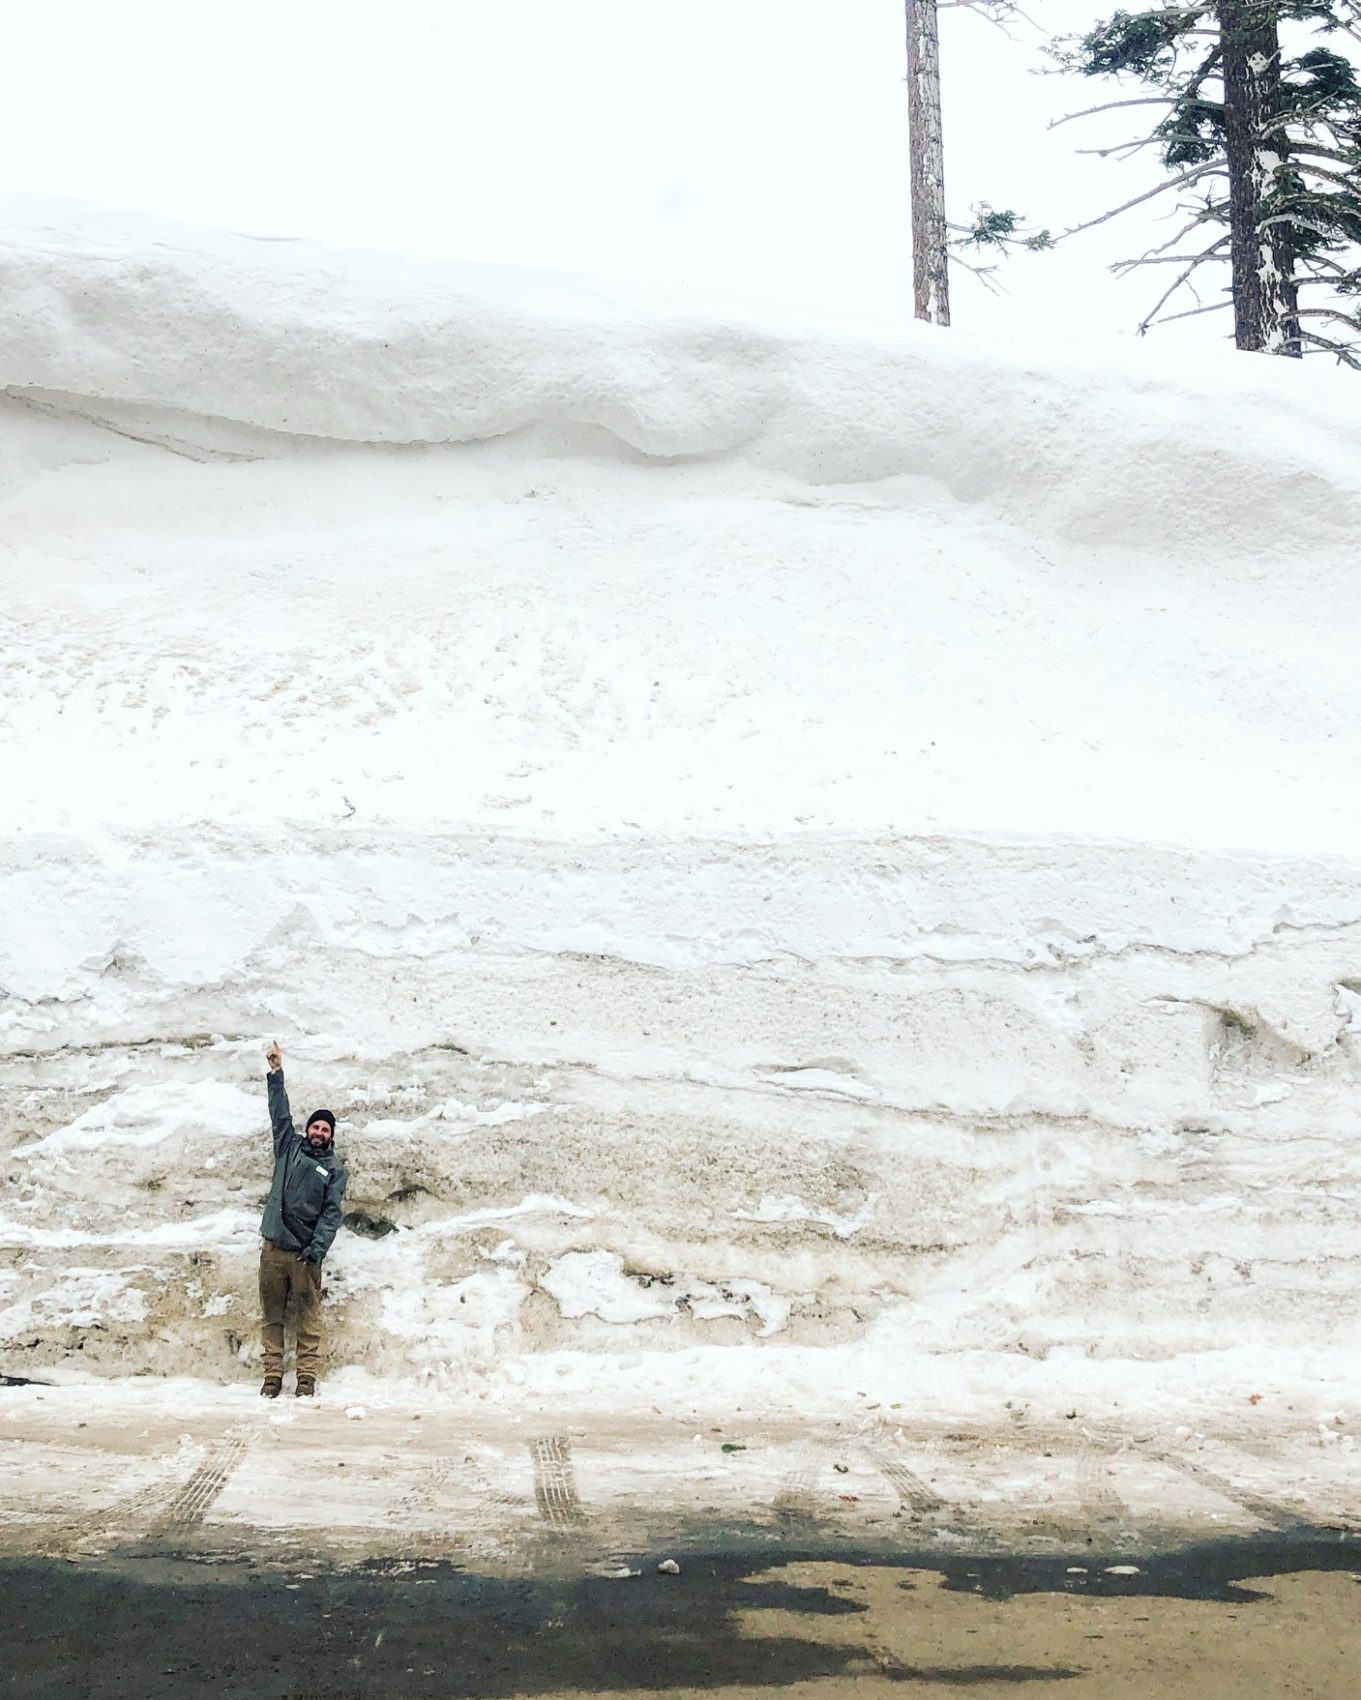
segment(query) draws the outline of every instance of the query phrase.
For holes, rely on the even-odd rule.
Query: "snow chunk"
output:
[[[484,1110],[473,1104],[466,1104],[452,1098],[435,1113],[438,1119],[464,1121],[477,1126],[498,1126],[553,1112],[557,1106],[538,1102],[505,1102]]]
[[[839,1215],[831,1211],[810,1209],[797,1195],[763,1195],[755,1211],[737,1210],[730,1212],[734,1219],[764,1223],[791,1222],[808,1222],[830,1227],[838,1238],[848,1238],[861,1230],[872,1218],[879,1195],[874,1194],[852,1215]]]
[[[426,1113],[408,1120],[393,1117],[375,1118],[365,1125],[365,1134],[408,1134],[435,1131],[447,1134],[450,1124],[461,1124],[470,1128],[499,1126],[554,1112],[558,1106],[537,1102],[505,1102],[483,1109],[474,1104],[451,1099]]]
[[[129,1275],[137,1271],[110,1271],[86,1268],[65,1269],[59,1284],[0,1310],[0,1343],[31,1330],[59,1327],[88,1328],[113,1324],[135,1324],[145,1320],[147,1313],[145,1294],[130,1284]]]
[[[564,1318],[573,1319],[592,1314],[607,1322],[627,1324],[674,1317],[684,1310],[702,1320],[753,1313],[759,1320],[761,1337],[776,1333],[787,1325],[793,1301],[759,1282],[739,1279],[717,1284],[684,1277],[637,1276],[626,1272],[622,1257],[602,1249],[588,1252],[571,1252],[556,1260],[540,1280],[540,1285],[554,1297]]]
[[[423,1231],[431,1233],[449,1232],[536,1215],[553,1215],[581,1219],[591,1219],[599,1213],[596,1208],[579,1205],[557,1195],[530,1194],[515,1205],[485,1207],[424,1225]]]
[[[540,1280],[540,1285],[556,1299],[562,1316],[571,1319],[593,1314],[608,1322],[630,1323],[674,1315],[677,1295],[659,1285],[642,1283],[625,1275],[622,1257],[604,1250],[568,1253],[553,1263]]]
[[[108,1246],[201,1250],[242,1250],[258,1236],[258,1211],[250,1213],[228,1209],[180,1222],[167,1222],[151,1228],[122,1228],[104,1234],[72,1229],[44,1229],[0,1218],[0,1244],[44,1248]]]
[[[104,1150],[112,1145],[147,1149],[175,1136],[210,1134],[218,1138],[242,1135],[259,1129],[267,1118],[262,1095],[248,1095],[239,1088],[212,1081],[169,1082],[126,1088],[89,1109],[65,1127],[15,1150],[14,1156],[60,1155],[76,1151]]]

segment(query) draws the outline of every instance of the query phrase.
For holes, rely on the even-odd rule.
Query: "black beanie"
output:
[[[322,1120],[328,1123],[330,1127],[332,1138],[334,1138],[336,1122],[336,1118],[332,1112],[326,1109],[317,1109],[310,1114],[304,1126],[309,1128],[316,1120]]]

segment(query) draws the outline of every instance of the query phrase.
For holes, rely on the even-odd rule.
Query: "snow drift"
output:
[[[770,1365],[975,1349],[1151,1358],[1236,1344],[1293,1354],[1355,1338],[1361,1006],[1356,548],[1361,532],[1361,417],[1346,379],[1265,360],[1002,349],[908,325],[827,325],[512,273],[423,267],[22,204],[3,209],[0,462],[5,587],[0,735],[0,1364],[240,1375],[254,1343],[254,1236],[269,1169],[261,1048],[280,1038],[296,1111],[329,1102],[351,1171],[350,1222],[328,1264],[333,1362],[459,1378],[590,1354],[713,1347]]]

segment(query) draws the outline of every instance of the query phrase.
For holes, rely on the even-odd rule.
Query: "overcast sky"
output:
[[[678,283],[854,311],[911,311],[902,0],[232,0],[46,0],[2,8],[0,37],[9,74],[0,119],[5,188],[72,196],[258,233]],[[1017,23],[1011,39],[967,11],[942,14],[949,200],[955,217],[983,198],[1060,230],[1139,190],[1152,168],[1078,157],[1104,133],[1075,124],[1050,133],[1049,118],[1116,94],[1099,85],[1036,75],[1046,34],[1089,25],[1104,9],[1094,0],[1028,0],[1037,28]],[[1019,258],[1004,271],[1010,295],[994,300],[972,279],[955,274],[956,324],[1128,335],[1159,280],[1150,274],[1116,284],[1107,264],[1147,242],[1150,224],[1128,222],[1077,239],[1057,255]],[[1221,328],[1217,318],[1191,321],[1199,337]]]

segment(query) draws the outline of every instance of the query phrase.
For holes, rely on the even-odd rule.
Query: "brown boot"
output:
[[[296,1380],[295,1397],[315,1397],[316,1387],[315,1378],[311,1375],[299,1374]]]
[[[282,1377],[278,1375],[265,1375],[260,1391],[261,1396],[267,1398],[277,1398],[282,1390]]]

